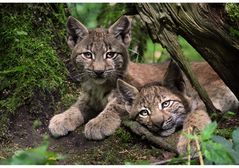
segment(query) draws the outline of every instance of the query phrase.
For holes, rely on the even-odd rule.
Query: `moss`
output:
[[[227,12],[231,19],[236,21],[237,20],[239,19],[239,4],[235,3],[227,3],[226,6],[226,8],[225,8]]]
[[[235,128],[219,128],[221,129],[217,129],[216,132],[218,135],[224,137],[228,139],[231,138],[232,133],[234,129]]]
[[[57,103],[56,110],[54,110],[58,113],[59,113],[66,110],[67,109],[74,103],[75,103],[79,95],[77,90],[73,88],[73,90],[69,91],[66,94],[62,95],[61,101]]]
[[[1,95],[0,102],[0,108],[3,112],[6,118],[18,108],[27,102],[31,102],[32,98],[36,93],[36,90],[40,90],[46,92],[60,92],[61,95],[64,92],[66,75],[66,69],[63,61],[59,58],[57,48],[64,45],[60,44],[64,41],[59,38],[64,39],[63,30],[65,29],[60,30],[60,25],[64,25],[66,19],[64,14],[62,14],[61,5],[39,4],[0,4],[1,9],[0,16],[2,18],[2,22],[0,26],[0,37],[1,35],[0,44],[1,44],[0,51],[1,55],[0,66],[0,91]],[[2,125],[7,125],[7,120],[2,123],[0,123]],[[0,127],[0,137],[3,131]]]
[[[229,32],[230,30],[230,34],[231,36],[239,38],[239,30],[235,29],[231,27],[230,26]]]
[[[118,128],[115,133],[115,136],[119,137],[121,142],[124,143],[131,142],[132,141],[132,137],[131,134],[124,129],[122,128]]]
[[[5,139],[4,137],[6,137],[8,129],[8,125],[10,121],[10,116],[11,116],[10,114],[5,112],[3,114],[3,110],[1,110],[0,115],[1,116],[0,119],[0,126],[1,124],[0,131],[0,139],[4,138]]]
[[[225,9],[233,24],[232,25],[229,29],[230,35],[237,38],[239,37],[239,4],[237,3],[228,3],[225,5]]]

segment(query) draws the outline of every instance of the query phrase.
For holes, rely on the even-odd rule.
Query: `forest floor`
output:
[[[158,149],[153,145],[133,134],[126,128],[122,127],[117,130],[115,134],[101,141],[92,141],[85,138],[83,133],[83,126],[72,132],[66,136],[56,139],[52,138],[49,133],[47,126],[51,115],[47,114],[35,114],[29,113],[26,106],[21,108],[11,122],[8,138],[0,143],[0,159],[9,158],[17,151],[38,147],[42,143],[44,135],[49,135],[49,143],[50,141],[49,151],[53,151],[66,157],[65,159],[56,163],[59,164],[67,165],[78,164],[82,164],[86,165],[91,164],[97,165],[106,164],[116,165],[123,164],[149,164],[154,162],[172,158],[176,155],[173,153]],[[41,123],[37,127],[35,123]]]
[[[101,141],[92,141],[85,138],[83,133],[84,126],[80,127],[66,136],[56,139],[52,138],[50,135],[47,127],[49,123],[49,119],[52,117],[54,112],[38,113],[29,113],[27,106],[23,106],[18,111],[12,120],[10,126],[8,138],[1,142],[0,143],[0,159],[9,158],[17,151],[37,147],[43,142],[44,135],[48,135],[50,144],[49,151],[53,151],[67,157],[64,159],[57,162],[57,164],[70,165],[77,164],[90,165],[88,164],[100,165],[105,164],[109,165],[136,164],[148,164],[173,158],[177,155],[176,154],[156,147],[151,143],[141,137],[135,135],[129,130],[123,126],[117,130],[113,135]],[[231,130],[239,126],[239,114],[226,116],[219,125],[219,128],[222,128],[224,137],[230,137]],[[177,139],[173,135],[171,139]]]

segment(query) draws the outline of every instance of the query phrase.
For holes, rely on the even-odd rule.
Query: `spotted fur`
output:
[[[182,128],[183,132],[180,137],[177,146],[178,153],[185,154],[189,142],[188,138],[184,136],[184,133],[188,133],[189,128],[192,127],[193,131],[201,131],[205,126],[211,122],[211,120],[206,111],[205,106],[199,97],[197,93],[192,87],[185,76],[174,62],[171,62],[165,74],[165,76],[161,83],[151,83],[144,86],[140,89],[138,89],[131,85],[121,80],[118,80],[118,90],[124,100],[131,118],[137,121],[146,127],[151,131],[161,136],[168,136],[172,134],[177,130]],[[214,105],[222,112],[235,111],[239,106],[239,102],[230,90],[225,85],[212,69],[202,76],[199,75],[199,82],[204,85]],[[210,83],[208,79],[212,80]]]
[[[85,26],[73,17],[69,17],[67,22],[68,42],[69,47],[72,49],[71,59],[76,69],[77,73],[76,77],[81,83],[81,89],[82,91],[76,103],[63,113],[55,115],[50,121],[49,125],[49,129],[52,135],[57,136],[61,136],[65,135],[70,131],[74,130],[83,123],[87,123],[84,130],[85,136],[89,139],[93,139],[97,140],[102,139],[112,134],[116,128],[118,128],[120,124],[120,113],[125,111],[121,109],[121,107],[116,98],[115,90],[116,86],[116,82],[118,78],[123,78],[126,73],[129,61],[127,48],[130,41],[130,30],[131,28],[130,21],[126,16],[122,16],[119,20],[114,23],[109,29],[97,28],[89,31]]]
[[[107,29],[99,28],[89,30],[79,21],[72,17],[68,17],[67,28],[67,40],[68,46],[72,49],[71,60],[77,72],[75,77],[81,82],[81,92],[77,102],[65,111],[52,117],[48,126],[52,135],[57,137],[67,135],[70,131],[74,131],[79,126],[86,122],[84,133],[87,139],[100,140],[114,133],[115,130],[120,126],[121,120],[121,116],[126,114],[125,108],[118,96],[116,88],[117,79],[123,79],[136,87],[140,87],[146,83],[158,80],[162,75],[161,71],[165,70],[167,66],[166,64],[138,64],[129,61],[128,48],[131,38],[131,27],[130,18],[123,16]],[[147,69],[147,71],[143,71],[143,69]],[[156,74],[155,71],[159,72]]]

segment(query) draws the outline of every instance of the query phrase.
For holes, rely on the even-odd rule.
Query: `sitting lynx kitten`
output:
[[[131,117],[146,127],[151,131],[163,136],[168,136],[174,133],[178,127],[183,127],[183,132],[188,133],[189,127],[193,128],[193,131],[201,131],[211,120],[206,111],[204,103],[202,102],[197,93],[191,86],[189,82],[185,76],[174,62],[171,62],[168,68],[162,83],[153,83],[145,85],[139,90],[133,86],[121,80],[117,80],[118,90],[126,103],[126,108],[130,114]],[[200,68],[194,65],[193,68],[194,72],[198,75],[199,82],[204,86],[216,108],[224,112],[231,110],[234,111],[239,108],[239,103],[237,99],[229,89],[225,85],[221,79],[217,75],[209,66],[205,66],[204,69]],[[189,140],[181,133],[177,146],[177,149],[180,154],[185,154]]]
[[[122,16],[119,20],[114,23],[108,30],[101,28],[97,28],[89,31],[85,26],[73,17],[69,17],[67,22],[68,44],[72,51],[71,59],[78,72],[81,83],[81,89],[82,91],[76,103],[63,113],[55,115],[50,121],[49,126],[49,130],[54,137],[66,135],[70,130],[71,132],[84,123],[86,123],[84,132],[87,139],[100,140],[110,135],[119,127],[121,122],[120,117],[125,111],[121,103],[117,98],[116,85],[118,78],[123,79],[130,82],[134,86],[139,87],[148,82],[152,82],[163,77],[161,71],[165,71],[167,65],[151,65],[137,64],[129,61],[128,49],[131,39],[130,35],[131,25],[130,21],[126,16]],[[143,70],[147,68],[147,72]],[[160,73],[155,74],[156,71]]]

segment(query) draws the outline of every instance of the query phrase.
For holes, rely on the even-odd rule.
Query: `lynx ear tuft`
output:
[[[131,39],[131,22],[127,16],[123,16],[121,17],[108,29],[109,33],[115,34],[114,35],[115,37],[124,43],[125,46],[128,47],[130,43]]]
[[[68,46],[72,49],[74,48],[76,44],[80,41],[86,36],[87,36],[88,32],[87,28],[80,22],[78,20],[71,16],[69,16],[67,23],[67,31],[68,35],[67,40]]]
[[[133,86],[120,79],[118,79],[117,82],[117,89],[120,94],[126,102],[127,104],[132,105],[133,101],[136,97],[136,95],[137,95],[139,91]]]

